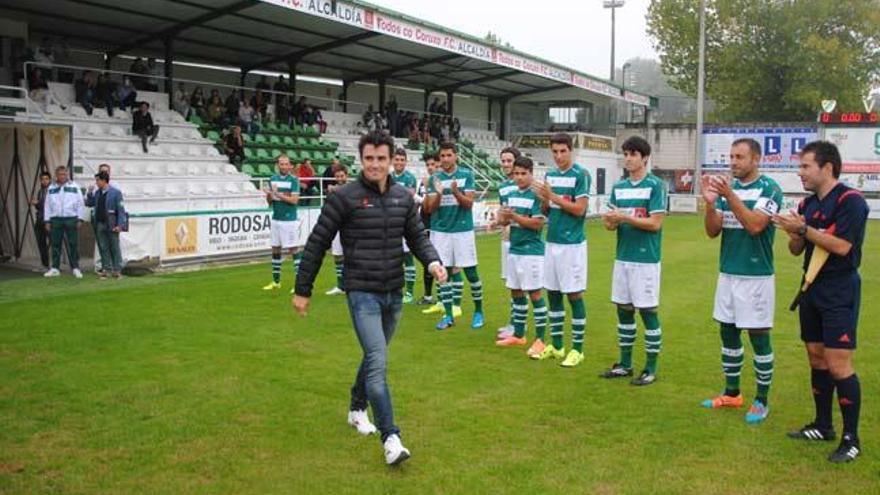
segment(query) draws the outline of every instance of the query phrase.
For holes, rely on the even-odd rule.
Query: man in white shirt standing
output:
[[[81,188],[74,182],[70,180],[67,168],[63,166],[58,166],[55,171],[56,182],[50,185],[47,192],[44,213],[44,219],[47,232],[51,234],[52,257],[52,264],[50,269],[45,273],[44,277],[56,277],[60,275],[61,250],[63,242],[66,238],[68,259],[74,276],[79,279],[83,278],[79,266],[78,243],[78,229],[84,218],[85,206]]]

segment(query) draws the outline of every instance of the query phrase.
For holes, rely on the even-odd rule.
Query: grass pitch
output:
[[[526,359],[524,350],[494,348],[494,332],[506,319],[508,297],[499,278],[499,238],[493,234],[477,238],[487,314],[487,327],[477,332],[467,328],[472,306],[465,290],[465,316],[452,331],[436,332],[434,317],[422,315],[418,306],[407,306],[391,349],[389,375],[397,422],[414,457],[398,469],[385,467],[378,438],[362,438],[345,424],[350,387],[360,355],[344,299],[321,295],[334,283],[329,258],[320,275],[308,319],[297,318],[289,308],[290,262],[283,269],[284,292],[266,293],[259,289],[270,279],[270,263],[113,281],[29,278],[0,283],[0,493],[420,493],[656,493],[683,494],[880,493],[880,413],[877,404],[880,377],[878,335],[880,280],[877,221],[870,223],[864,249],[862,310],[856,366],[863,388],[861,435],[865,454],[854,464],[839,467],[824,460],[836,444],[809,444],[786,439],[784,433],[813,419],[809,373],[794,314],[786,311],[800,277],[800,262],[785,252],[786,235],[777,233],[777,296],[774,347],[776,362],[768,422],[755,428],[744,424],[743,411],[708,411],[697,404],[721,390],[720,341],[711,314],[719,244],[704,237],[700,217],[669,217],[664,228],[661,315],[664,338],[657,384],[642,389],[596,377],[617,358],[615,310],[609,299],[615,236],[589,221],[589,275],[586,362],[574,370]],[[749,344],[742,385],[749,401],[755,390]],[[640,321],[635,367],[644,364],[643,328]]]

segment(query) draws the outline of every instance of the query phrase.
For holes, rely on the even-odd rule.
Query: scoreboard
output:
[[[880,113],[876,112],[838,112],[832,113],[822,112],[819,117],[819,122],[824,125],[841,126],[875,126],[880,125]]]

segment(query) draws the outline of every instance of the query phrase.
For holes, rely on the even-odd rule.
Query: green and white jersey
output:
[[[300,186],[298,177],[292,174],[286,175],[276,175],[271,176],[270,183],[271,190],[281,193],[286,193],[299,194],[300,190]],[[290,221],[297,220],[297,205],[284,202],[275,199],[272,203],[272,220],[283,221]]]
[[[511,179],[507,179],[503,181],[498,185],[499,202],[501,206],[507,205],[507,199],[511,193],[518,190],[518,187],[515,182]]]
[[[722,225],[720,261],[720,271],[725,274],[751,276],[766,276],[774,274],[773,255],[773,247],[775,228],[771,222],[759,235],[752,236],[747,232],[731,210],[728,201],[720,196],[716,202],[716,207],[722,216]],[[783,201],[783,195],[780,187],[773,179],[761,174],[756,180],[748,184],[744,184],[735,179],[732,188],[748,209],[759,211],[769,216],[778,213]]]
[[[542,229],[538,231],[524,228],[512,221],[510,227],[510,254],[544,256],[545,246],[542,236]],[[507,206],[517,214],[529,217],[544,217],[540,200],[530,188],[524,189],[517,188],[507,196]]]
[[[666,184],[653,174],[648,173],[645,177],[635,183],[630,179],[622,179],[613,185],[608,204],[631,217],[646,218],[655,213],[665,213],[667,206],[667,191]],[[661,258],[662,229],[656,232],[649,232],[627,224],[620,224],[617,229],[617,238],[616,259],[620,261],[643,263],[659,263]]]
[[[557,244],[579,244],[585,242],[584,226],[585,216],[576,217],[565,212],[557,205],[551,202],[548,218],[547,242]],[[552,170],[546,174],[546,180],[554,193],[569,201],[574,201],[582,197],[588,197],[591,184],[591,177],[588,171],[577,164],[573,164],[565,173],[557,169]]]
[[[398,175],[392,170],[391,175],[394,181],[410,190],[411,192],[415,192],[418,186],[418,181],[416,177],[410,172],[408,170],[404,170],[402,174]]]
[[[453,172],[448,174],[441,170],[433,175],[441,181],[443,191],[435,191],[433,178],[429,181],[428,194],[441,194],[439,207],[431,216],[431,230],[440,232],[449,233],[465,232],[474,230],[472,210],[468,208],[461,208],[451,191],[451,185],[454,181],[462,193],[475,191],[475,184],[472,172],[457,166]]]

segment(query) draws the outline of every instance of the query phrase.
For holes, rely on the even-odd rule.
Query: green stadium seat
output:
[[[263,126],[263,131],[267,133],[277,133],[278,129],[275,123],[271,122],[265,122]]]
[[[304,135],[308,137],[318,137],[320,134],[316,128],[312,126],[304,126]]]
[[[260,148],[256,150],[257,155],[256,156],[258,161],[271,161],[271,157],[268,152],[266,148]]]
[[[192,114],[191,114],[189,118],[189,122],[190,122],[199,126],[200,126],[204,123],[199,116],[194,113]]]
[[[257,160],[257,156],[256,151],[252,148],[246,147],[244,150],[245,159],[248,161],[255,161]]]
[[[254,167],[254,166],[248,163],[242,164],[241,171],[244,173],[251,176],[257,176],[257,171]]]
[[[312,155],[312,160],[316,162],[321,162],[325,160],[325,154],[321,151],[314,151],[310,154]]]
[[[270,134],[272,135],[269,135],[268,140],[269,144],[274,146],[278,146],[283,144],[283,142],[280,136],[274,134]]]
[[[270,151],[270,155],[273,161],[277,159],[277,157],[281,155],[282,154],[282,150],[280,149],[271,149]]]
[[[294,140],[291,136],[284,136],[282,141],[285,146],[292,147],[296,146],[296,142]]]
[[[277,124],[277,127],[280,132],[284,134],[291,135],[293,134],[293,131],[291,127],[286,123],[280,123],[282,124]]]
[[[261,134],[256,134],[254,138],[254,143],[258,146],[262,146],[267,145],[268,141],[265,135]]]
[[[242,138],[243,142],[246,146],[251,144],[253,143],[253,139],[250,135],[246,133],[242,133]]]
[[[221,137],[219,132],[212,130],[211,130],[207,132],[206,138],[213,142],[217,142],[220,141]]]
[[[311,152],[307,150],[301,150],[300,153],[300,160],[302,161],[306,160],[310,160],[313,158]]]
[[[265,164],[260,164],[258,167],[257,171],[259,176],[264,177],[269,177],[273,175],[273,171],[271,167],[269,165]]]
[[[306,139],[307,144],[306,145],[307,148],[313,150],[317,150],[321,149],[321,145],[317,138],[313,138],[315,137],[311,137]]]

